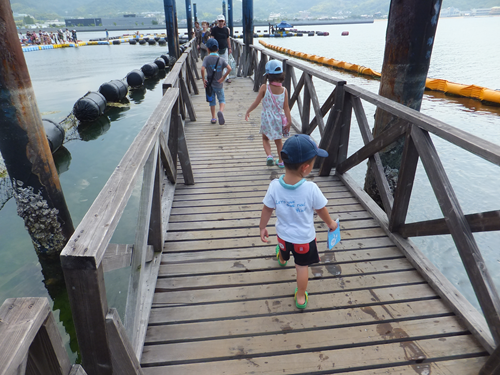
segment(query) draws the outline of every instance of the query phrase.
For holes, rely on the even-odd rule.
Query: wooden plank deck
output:
[[[183,186],[181,176],[175,196],[141,363],[145,374],[189,375],[194,374],[329,374],[346,373],[360,375],[393,374],[426,374],[469,375],[478,373],[488,355],[452,311],[429,286],[337,177],[312,177],[329,200],[328,207],[330,214],[341,219],[342,241],[333,251],[326,251],[326,226],[318,219],[316,227],[322,263],[310,267],[309,302],[306,311],[299,311],[294,305],[295,271],[292,260],[286,268],[279,267],[274,256],[276,238],[269,244],[261,244],[258,227],[262,200],[270,181],[282,173],[277,167],[267,167],[259,133],[260,109],[254,110],[252,122],[244,122],[244,113],[257,94],[252,91],[253,81],[240,78],[225,86],[226,106],[226,125],[211,125],[209,109],[203,95],[193,97],[198,122],[186,122],[185,129],[196,185]],[[274,234],[274,217],[268,228]]]

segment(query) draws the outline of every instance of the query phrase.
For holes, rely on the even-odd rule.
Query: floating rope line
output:
[[[482,101],[483,103],[497,106],[500,105],[500,91],[474,85],[467,85],[451,82],[441,79],[427,78],[425,86],[427,90],[444,92],[447,95],[470,98]],[[265,47],[287,55],[334,68],[344,70],[361,75],[377,78],[381,78],[381,73],[360,65],[350,63],[329,58],[296,51],[282,47],[271,45],[263,41],[258,41]]]

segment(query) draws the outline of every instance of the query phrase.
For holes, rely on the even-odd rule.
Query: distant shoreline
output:
[[[55,32],[59,29],[65,30],[66,28],[80,32],[102,32],[106,30],[111,31],[125,31],[148,30],[164,29],[166,25],[156,25],[146,26],[142,25],[138,27],[133,28],[125,26],[121,26],[117,25],[112,27],[96,26],[92,26],[68,27],[66,26],[43,28],[43,30],[49,32]],[[326,25],[357,24],[373,23],[375,19],[369,18],[367,19],[356,19],[334,20],[300,20],[292,22],[291,23],[294,27]],[[18,28],[18,32],[26,33],[26,31],[38,31],[40,28]],[[255,22],[253,27],[268,27],[269,23],[261,21],[262,22]],[[187,25],[183,23],[178,24],[179,29],[186,29]],[[236,27],[242,27],[242,23],[241,22],[233,24]],[[276,25],[276,23],[271,23],[271,25]],[[199,21],[201,21],[200,17]]]

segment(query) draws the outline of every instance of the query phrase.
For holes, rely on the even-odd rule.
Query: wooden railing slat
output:
[[[385,211],[389,216],[392,209],[393,203],[393,198],[390,192],[390,189],[384,171],[379,153],[376,153],[369,158],[370,163],[370,167],[373,172],[378,189]],[[365,145],[374,139],[370,129],[361,100],[357,97],[351,97],[354,111],[363,140]]]
[[[158,141],[150,155],[144,167],[143,177],[143,181],[139,203],[138,222],[136,228],[136,233],[132,257],[130,278],[124,323],[129,337],[133,346],[135,346],[138,338],[137,333],[140,322],[138,321],[141,296],[141,286],[144,278],[146,277],[143,271],[146,263],[146,248],[148,244],[153,192],[158,159]]]
[[[335,102],[336,91],[336,87],[330,94],[329,96],[323,104],[320,109],[321,117],[322,118],[332,109]],[[317,116],[315,116],[311,121],[308,127],[308,131],[307,134],[312,134],[318,124],[317,120]],[[323,122],[324,124],[324,119]],[[324,129],[323,132],[324,134]]]
[[[294,70],[293,71],[293,67],[290,71],[291,76],[293,85],[294,87],[294,91],[289,102],[290,111],[292,109],[296,101],[298,106],[299,114],[300,118],[302,118],[303,108],[302,102],[300,97],[300,93],[303,87],[305,81],[304,74],[301,77],[298,82],[297,82]]]
[[[182,99],[186,107],[189,117],[191,121],[196,121],[196,116],[193,104],[192,103],[190,95],[188,92],[185,80],[181,77],[179,79],[179,83],[181,90],[182,95]]]
[[[406,238],[408,237],[436,235],[451,234],[445,219],[436,219],[432,220],[403,224],[398,227],[397,232]],[[465,218],[469,225],[472,232],[496,231],[500,230],[500,211],[496,210],[497,211],[492,211],[474,214],[465,215]]]
[[[413,125],[411,135],[439,204],[448,224],[449,229],[482,309],[495,342],[500,343],[500,299],[470,228],[465,218],[456,196],[443,168],[436,150],[428,133]]]
[[[397,231],[396,228],[405,223],[417,168],[419,157],[412,138],[409,131],[405,137],[405,142],[398,179],[397,187],[394,193],[395,198],[391,214],[389,215],[389,229],[392,231]]]
[[[306,86],[309,91],[309,95],[315,112],[315,117],[319,130],[321,137],[324,133],[324,123],[322,111],[320,107],[317,95],[311,76],[307,75],[305,77],[305,82]],[[309,122],[307,126],[306,134],[311,134],[312,131]]]
[[[160,155],[157,155],[152,200],[148,233],[148,247],[153,247],[155,252],[161,252],[163,248],[164,238],[164,231],[162,225],[163,223],[161,207],[162,185],[163,181],[162,176],[163,176],[161,159]],[[147,255],[145,261],[148,262]],[[160,153],[159,148],[157,153]]]
[[[182,119],[178,116],[177,126],[178,128],[178,154],[179,160],[183,174],[184,180],[185,185],[191,185],[195,184],[193,172],[189,155],[186,138],[185,139],[184,127]]]
[[[305,71],[300,79],[304,78],[304,85],[305,89],[303,91],[303,102],[301,118],[301,133],[307,133],[307,130],[310,120],[311,95],[309,90],[307,87],[307,81],[308,83],[306,76],[308,75]]]
[[[106,316],[106,327],[111,343],[110,349],[112,357],[113,373],[123,375],[134,375],[143,374],[140,364],[129,341],[116,309],[110,309]]]

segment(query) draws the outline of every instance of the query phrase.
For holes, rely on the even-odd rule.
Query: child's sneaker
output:
[[[274,160],[272,155],[269,155],[267,158],[267,163],[266,161],[267,166],[273,166],[274,164]]]
[[[285,162],[279,162],[279,159],[277,159],[275,160],[276,166],[277,166],[281,169],[285,168],[284,163]]]

